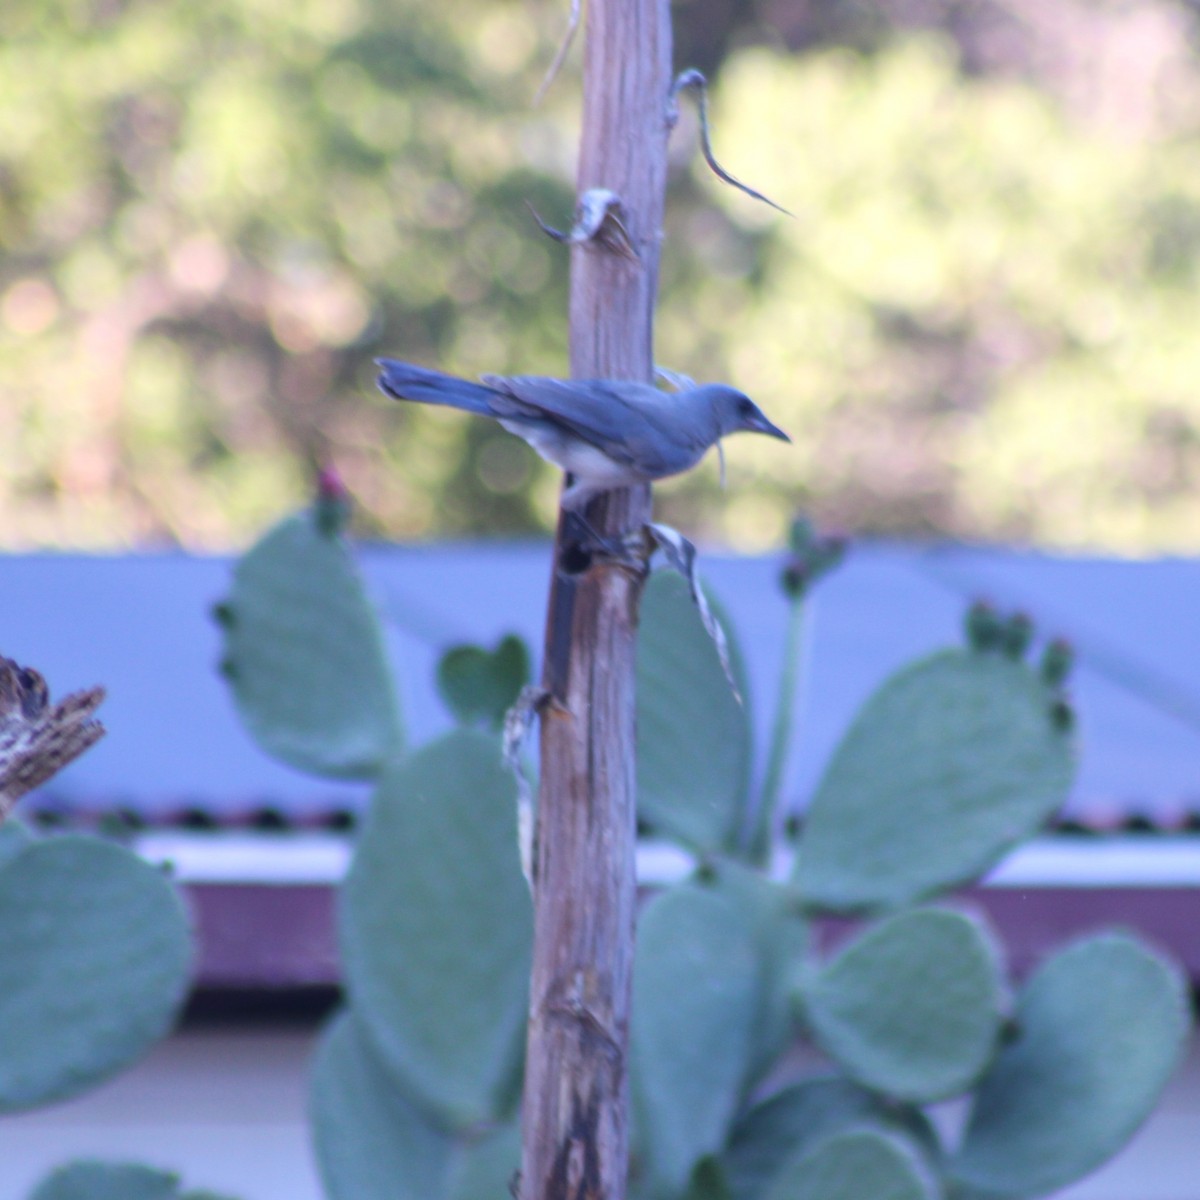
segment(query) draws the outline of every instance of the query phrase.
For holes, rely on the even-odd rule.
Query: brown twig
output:
[[[71,694],[51,708],[47,684],[37,671],[0,656],[0,821],[4,820],[19,798],[48,780],[99,740],[105,733],[104,726],[92,716],[106,695],[103,687],[95,687]]]
[[[628,1035],[636,890],[635,848],[634,682],[637,609],[644,574],[598,554],[573,571],[569,522],[561,513],[546,632],[543,685],[557,701],[542,712],[540,785],[536,816],[535,927],[523,1110],[522,1200],[623,1200],[628,1176],[629,1098]],[[570,312],[572,377],[649,381],[653,372],[652,328],[667,166],[662,100],[670,85],[670,0],[588,0],[584,49],[584,105],[578,176],[582,224],[594,224],[597,235],[572,241]],[[609,492],[589,504],[584,518],[602,539],[619,542],[650,519],[648,486]],[[594,252],[605,234],[627,242],[631,254]]]

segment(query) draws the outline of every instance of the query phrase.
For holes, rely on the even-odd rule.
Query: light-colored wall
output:
[[[25,1200],[35,1183],[56,1164],[77,1156],[140,1160],[180,1172],[188,1186],[212,1188],[243,1200],[322,1200],[306,1130],[306,1074],[313,1034],[254,1030],[190,1030],[170,1038],[139,1066],[104,1087],[57,1107],[0,1119],[0,1200]],[[1086,1182],[1060,1194],[1060,1200],[1200,1200],[1200,1054],[1195,1047],[1185,1068],[1170,1086],[1163,1105],[1124,1153]]]
[[[244,1200],[322,1200],[306,1129],[306,1070],[315,1035],[309,1033],[255,1030],[190,1030],[169,1038],[138,1066],[99,1089],[55,1107],[0,1119],[0,1200],[26,1200],[35,1182],[56,1165],[76,1156],[136,1160],[178,1172],[188,1187],[205,1187]]]

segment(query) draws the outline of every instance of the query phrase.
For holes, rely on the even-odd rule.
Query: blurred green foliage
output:
[[[562,112],[529,113],[530,87],[560,25],[547,10],[545,36],[521,5],[480,2],[438,6],[379,0],[216,0],[212,3],[15,0],[0,11],[0,235],[5,261],[0,289],[0,392],[11,398],[0,415],[4,541],[109,545],[163,538],[200,546],[240,540],[307,489],[310,462],[333,459],[380,530],[400,536],[470,528],[478,511],[492,527],[530,527],[535,519],[523,486],[532,468],[490,432],[388,405],[372,396],[370,354],[384,348],[468,370],[561,365],[565,267],[527,216],[526,198],[552,218],[569,211],[573,121]]]
[[[738,311],[738,324],[715,338],[730,373],[799,436],[796,456],[767,457],[755,446],[730,457],[741,466],[759,454],[756,499],[798,474],[822,508],[851,525],[895,532],[927,530],[1132,549],[1198,546],[1191,513],[1200,476],[1199,342],[1190,333],[1200,272],[1200,161],[1192,139],[1141,141],[1069,120],[1048,98],[1018,84],[962,81],[946,43],[921,38],[868,60],[834,49],[797,61],[759,51],[738,55],[723,76],[718,121],[743,173],[797,214],[796,222],[777,222],[733,199],[742,237],[757,242],[731,281],[711,269],[691,281],[701,322],[668,305],[661,328],[664,345],[694,348],[694,326],[719,325],[719,311]]]
[[[529,103],[565,23],[565,5],[466,0],[440,7],[403,0],[5,0],[0,26],[0,546],[180,544],[198,548],[236,545],[307,493],[314,464],[333,463],[357,499],[362,531],[403,538],[549,527],[558,479],[517,440],[462,415],[390,405],[373,392],[371,358],[380,351],[462,372],[565,370],[566,254],[537,232],[524,203],[561,226],[571,209],[578,92],[570,65],[539,110]],[[730,494],[719,496],[715,464],[662,490],[663,518],[747,549],[778,543],[797,503],[829,523],[884,533],[950,534],[1135,550],[1200,546],[1191,511],[1200,483],[1200,347],[1190,328],[1200,270],[1200,160],[1186,124],[1155,132],[1102,126],[1018,80],[964,75],[951,43],[936,34],[904,32],[867,53],[829,46],[801,54],[715,42],[714,141],[726,166],[798,215],[790,221],[704,177],[687,120],[675,136],[659,327],[659,360],[700,378],[726,378],[745,388],[797,439],[795,448],[738,440],[729,447]],[[678,10],[681,27],[702,11],[691,2]]]

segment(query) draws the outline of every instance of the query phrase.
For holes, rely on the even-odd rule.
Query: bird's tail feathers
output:
[[[387,395],[396,399],[448,406],[487,416],[494,416],[490,403],[495,394],[492,389],[445,373],[393,359],[381,358],[375,360],[381,369],[377,381],[378,387]]]

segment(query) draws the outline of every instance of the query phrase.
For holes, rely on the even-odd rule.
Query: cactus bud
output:
[[[1060,696],[1051,703],[1050,710],[1051,721],[1055,729],[1063,733],[1070,732],[1075,726],[1075,713],[1073,707],[1065,698]]]
[[[809,583],[810,574],[806,566],[794,558],[786,563],[780,577],[781,586],[786,596],[790,599],[797,599],[803,596]]]
[[[1075,654],[1073,646],[1065,639],[1060,637],[1051,641],[1045,648],[1039,668],[1042,679],[1049,687],[1058,688],[1064,684],[1074,664]]]
[[[997,648],[1001,643],[1004,632],[1004,624],[988,601],[980,599],[972,603],[966,615],[965,628],[969,648],[977,652],[984,652]]]
[[[1002,624],[1000,635],[1000,648],[1005,655],[1014,660],[1020,660],[1027,651],[1033,635],[1033,624],[1031,618],[1023,612],[1017,612]]]
[[[818,534],[806,517],[797,517],[791,525],[788,541],[790,556],[783,569],[780,581],[784,593],[792,600],[801,599],[818,579],[838,565],[846,553],[848,540],[843,534]]]
[[[788,542],[788,547],[792,554],[798,557],[802,557],[806,555],[815,541],[817,535],[811,522],[806,516],[796,516],[789,527]]]
[[[348,521],[351,509],[351,503],[349,494],[340,478],[332,468],[324,467],[318,472],[316,489],[317,493],[313,511],[318,529],[328,537],[335,537],[343,531]]]
[[[214,603],[210,611],[215,622],[224,629],[228,630],[234,625],[235,617],[232,605],[225,601]]]

